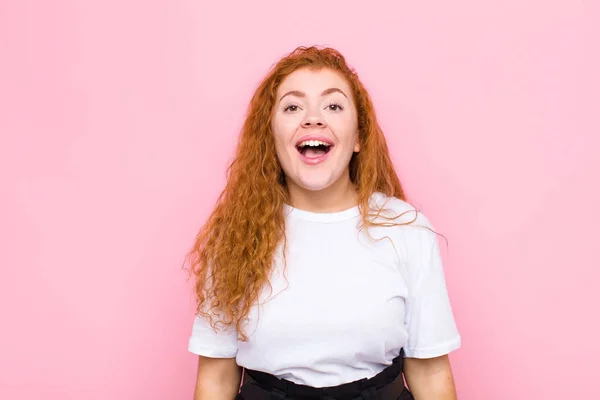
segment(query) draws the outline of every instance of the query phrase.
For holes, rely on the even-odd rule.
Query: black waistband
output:
[[[352,398],[358,396],[362,393],[369,390],[375,392],[389,385],[394,382],[394,386],[398,386],[400,393],[404,388],[403,378],[401,374],[403,369],[403,351],[401,351],[399,356],[394,359],[392,364],[373,377],[368,379],[366,378],[336,386],[317,388],[298,384],[284,379],[280,379],[272,375],[262,372],[245,369],[245,373],[260,386],[268,390],[275,390],[292,397],[319,398],[329,397],[338,398]]]

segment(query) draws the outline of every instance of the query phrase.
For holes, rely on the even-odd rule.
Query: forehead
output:
[[[305,92],[308,95],[317,95],[329,88],[338,88],[345,92],[348,97],[352,95],[350,86],[342,74],[327,68],[316,70],[306,68],[302,68],[293,72],[284,79],[277,90],[279,94],[294,90]]]

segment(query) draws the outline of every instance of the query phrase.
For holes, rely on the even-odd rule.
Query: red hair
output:
[[[197,313],[210,319],[213,328],[219,323],[236,328],[241,340],[248,339],[241,326],[250,309],[258,300],[259,293],[268,280],[276,247],[283,242],[285,250],[284,219],[283,208],[288,198],[283,172],[276,155],[275,145],[271,130],[271,122],[277,89],[288,75],[300,68],[321,69],[326,68],[340,73],[348,82],[352,90],[358,114],[360,152],[353,155],[350,164],[350,177],[357,189],[363,225],[375,225],[369,219],[369,198],[375,191],[404,200],[404,193],[392,163],[384,136],[378,123],[370,96],[353,69],[348,66],[342,54],[331,48],[298,47],[277,63],[258,87],[250,103],[247,117],[242,129],[235,157],[227,172],[227,183],[217,202],[215,209],[199,232],[190,255],[191,269],[196,279]],[[216,312],[219,316],[218,321],[214,318]]]

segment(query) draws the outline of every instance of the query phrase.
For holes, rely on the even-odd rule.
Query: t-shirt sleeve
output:
[[[408,340],[404,350],[406,357],[417,358],[430,358],[448,354],[461,346],[461,338],[454,317],[447,289],[437,236],[438,235],[426,228],[433,228],[425,216],[420,213],[415,226],[410,226],[405,228],[415,231],[410,232],[407,250],[408,255],[407,259],[409,272],[409,296],[405,323],[407,324]]]
[[[189,337],[188,350],[192,353],[206,357],[217,358],[232,358],[236,357],[238,349],[237,342],[237,333],[234,326],[226,329],[218,325],[216,331],[212,328],[208,319],[196,314],[193,324],[190,339]]]

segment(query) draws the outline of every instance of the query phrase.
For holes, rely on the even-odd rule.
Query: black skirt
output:
[[[363,379],[337,386],[318,388],[297,384],[288,380],[280,379],[272,375],[262,372],[244,369],[244,377],[240,392],[235,400],[315,400],[319,399],[328,400],[414,400],[413,394],[405,387],[403,377],[403,351],[394,359],[392,364],[375,376],[369,379]]]

